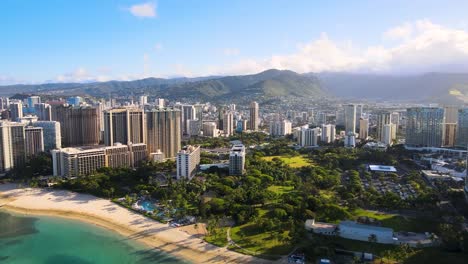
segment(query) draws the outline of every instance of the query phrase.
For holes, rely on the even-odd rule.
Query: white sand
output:
[[[28,214],[60,216],[79,220],[98,225],[115,231],[129,238],[143,242],[149,246],[194,263],[272,263],[269,261],[248,256],[209,244],[194,235],[192,236],[184,232],[140,215],[107,200],[84,194],[80,194],[67,191],[30,188],[18,188],[13,184],[0,184],[0,206],[5,209]]]

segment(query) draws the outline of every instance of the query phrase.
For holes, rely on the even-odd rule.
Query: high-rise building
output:
[[[217,127],[216,122],[207,122],[203,123],[203,136],[208,137],[218,137],[218,131]]]
[[[197,167],[200,163],[200,146],[186,146],[178,152],[177,157],[177,179],[185,178],[190,179],[195,175]]]
[[[354,148],[356,145],[356,134],[351,132],[349,132],[347,133],[344,138],[344,147],[347,148]]]
[[[41,98],[38,96],[31,96],[27,98],[27,103],[29,108],[34,108],[35,106],[36,105],[41,103]]]
[[[254,101],[250,103],[250,130],[255,131],[257,131],[259,127],[260,122],[259,117],[259,104],[256,102]]]
[[[223,132],[225,136],[230,136],[234,134],[234,120],[233,113],[229,111],[228,111],[224,113],[223,118]]]
[[[5,110],[9,109],[9,106],[10,102],[8,97],[0,97],[0,110]]]
[[[406,130],[406,144],[411,146],[426,147],[442,147],[442,140],[444,117],[444,109],[436,107],[415,107],[407,109]]]
[[[43,103],[39,103],[34,106],[36,115],[40,121],[51,121],[52,115],[51,111],[51,107],[49,104]]]
[[[445,147],[453,147],[455,144],[457,132],[457,124],[455,123],[450,123],[452,124],[446,123],[445,122],[443,127],[442,146]]]
[[[146,122],[147,128],[146,127],[147,134],[146,138],[148,147],[148,151],[150,155],[160,150],[164,153],[165,158],[174,158],[179,150],[181,149],[181,131],[180,126],[181,114],[180,110],[172,108],[155,108],[157,109],[147,110],[145,113]]]
[[[336,134],[336,130],[335,125],[331,124],[323,124],[322,126],[322,130],[321,141],[325,143],[333,143],[335,140]]]
[[[360,122],[359,131],[359,138],[364,140],[368,138],[369,125],[369,121],[368,119],[360,118],[359,124]]]
[[[63,105],[55,107],[55,113],[56,121],[60,122],[62,141],[62,145],[66,147],[77,146],[98,145],[100,141],[100,133],[99,114],[96,107],[82,106],[78,107]]]
[[[182,124],[183,132],[184,134],[188,134],[188,128],[187,126],[188,120],[192,120],[195,119],[196,113],[194,105],[182,105]]]
[[[19,123],[18,122],[0,121],[0,173],[6,172],[12,169],[12,168],[24,165],[26,156],[25,151],[25,124]]]
[[[146,105],[147,103],[148,105],[148,96],[144,95],[143,95],[139,97],[139,105],[142,107]]]
[[[356,128],[359,129],[360,127],[360,120],[363,116],[364,112],[364,105],[362,104],[356,104]]]
[[[468,145],[468,108],[458,109],[458,115],[457,134],[456,141],[455,145],[462,148],[466,148]]]
[[[245,168],[245,156],[246,154],[244,145],[234,145],[231,149],[229,157],[229,175],[243,175]]]
[[[80,106],[82,102],[84,102],[83,98],[78,96],[74,96],[76,97],[71,97],[67,99],[67,102],[69,105],[76,106],[76,107]]]
[[[61,148],[61,134],[60,123],[55,121],[38,121],[31,124],[35,127],[39,127],[43,129],[44,149],[45,151],[49,151],[53,149],[57,149]]]
[[[199,136],[199,134],[201,130],[201,122],[197,119],[189,119],[191,120],[187,120],[187,135],[191,137],[194,136]]]
[[[53,176],[71,177],[82,176],[92,174],[98,169],[104,167],[118,168],[121,167],[131,167],[142,160],[142,154],[146,159],[147,152],[145,144],[136,144],[128,146],[119,143],[113,146],[97,147],[74,147],[52,150],[53,172]]]
[[[376,139],[381,142],[383,142],[385,141],[384,134],[385,125],[391,124],[391,114],[388,112],[381,112],[377,114],[377,137]]]
[[[454,106],[447,106],[445,107],[444,108],[444,115],[445,123],[452,124],[457,123],[458,121],[458,107]]]
[[[33,156],[38,154],[42,152],[44,152],[44,144],[43,129],[40,127],[35,127],[29,126],[25,128],[25,153],[27,157]]]
[[[390,122],[393,124],[395,124],[395,138],[396,140],[396,136],[400,125],[400,113],[398,112],[392,112],[390,118]]]
[[[353,132],[351,133],[356,133],[356,105],[352,104],[350,104],[344,106],[345,131],[346,133]]]
[[[279,121],[274,121],[270,122],[270,135],[273,136],[284,136],[288,135],[292,133],[292,123],[288,120],[283,120]]]
[[[395,136],[396,125],[394,124],[385,124],[384,127],[382,135],[382,139],[381,142],[387,145],[392,145],[395,138],[394,136]]]
[[[145,143],[145,138],[146,134],[144,130],[145,129],[144,122],[144,113],[143,109],[139,108],[120,108],[108,110],[104,112],[104,144],[108,146],[112,146],[118,142],[124,144],[129,144],[131,143],[136,144],[141,143]]]
[[[158,98],[155,100],[156,108],[164,108],[166,106],[165,101],[166,100],[162,98]]]
[[[318,146],[319,138],[320,138],[322,133],[321,129],[319,127],[315,128],[302,128],[300,131],[298,139],[298,143],[303,147],[316,146]]]
[[[10,117],[12,121],[19,121],[23,116],[23,104],[21,101],[17,100],[10,102]]]

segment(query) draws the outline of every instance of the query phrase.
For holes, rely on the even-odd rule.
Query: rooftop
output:
[[[380,165],[369,165],[369,170],[374,171],[392,172],[397,172],[396,168],[394,166]]]
[[[345,227],[358,229],[373,230],[383,232],[393,232],[393,229],[391,228],[382,227],[369,225],[361,224],[357,223],[353,221],[341,221],[339,225],[340,228]]]

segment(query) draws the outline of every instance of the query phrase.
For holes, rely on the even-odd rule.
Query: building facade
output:
[[[356,105],[352,104],[350,104],[344,106],[344,114],[345,132],[348,133],[350,132],[355,133],[356,131]]]
[[[172,158],[176,157],[177,153],[181,148],[181,114],[180,110],[173,108],[157,108],[145,111],[146,127],[147,135],[146,137],[148,150],[149,154],[155,153],[159,150],[164,153],[164,158]]]
[[[259,117],[259,104],[255,101],[254,101],[250,103],[249,112],[250,110],[250,130],[255,131],[257,131],[259,127],[260,122]]]
[[[321,141],[325,143],[332,143],[335,141],[336,135],[336,130],[335,125],[331,124],[323,124],[322,126],[322,130]]]
[[[29,126],[25,128],[25,153],[27,157],[33,156],[38,154],[42,152],[44,152],[44,145],[43,128],[39,127],[35,127]]]
[[[178,152],[176,161],[177,165],[177,179],[183,179],[181,178],[191,179],[195,175],[197,168],[200,163],[200,146],[186,146]]]
[[[100,141],[100,127],[99,114],[97,108],[86,106],[77,107],[69,105],[61,105],[54,108],[56,120],[53,120],[60,122],[62,141],[62,145],[66,147],[75,146],[81,146],[98,145]]]
[[[245,170],[245,157],[246,153],[244,145],[234,145],[231,149],[229,156],[229,175],[243,175]]]
[[[137,108],[121,108],[115,109],[108,110],[104,112],[104,144],[108,146],[112,146],[116,143],[128,144],[132,143],[134,144],[145,143],[145,135],[146,137],[144,122],[144,113],[143,109]]]
[[[442,146],[442,139],[444,119],[444,109],[436,107],[416,107],[407,109],[406,132],[406,145],[421,147],[438,147]]]
[[[145,158],[147,154],[146,145],[141,143],[140,144],[130,145],[117,144],[113,146],[95,147],[72,147],[52,150],[53,172],[53,176],[70,177],[75,177],[89,175],[93,173],[98,169],[104,167],[118,168],[123,167],[133,167],[140,161]]]

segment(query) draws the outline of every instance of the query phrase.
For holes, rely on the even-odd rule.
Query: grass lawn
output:
[[[267,190],[274,192],[275,194],[282,195],[286,193],[292,192],[291,191],[295,188],[292,186],[288,186],[272,185],[267,188]]]
[[[413,255],[407,259],[404,263],[411,264],[420,264],[437,263],[441,263],[462,264],[467,263],[468,259],[468,255],[458,252],[457,253],[444,251],[443,249],[437,248],[427,248],[419,250]]]
[[[214,234],[207,235],[204,239],[209,243],[213,244],[217,246],[223,247],[227,245],[228,241],[227,240],[227,227],[221,227],[223,228],[218,228],[216,229]]]
[[[382,224],[383,227],[387,227],[392,228],[396,231],[426,232],[434,232],[439,224],[429,219],[424,218],[424,219],[419,218],[405,217],[397,215],[391,214],[379,213],[362,209],[357,209],[352,213],[355,219],[360,216],[365,216],[379,220]]]
[[[244,225],[231,228],[231,239],[242,248],[246,249],[246,251],[240,249],[234,246],[230,246],[229,248],[243,253],[253,255],[258,255],[264,258],[273,259],[277,259],[282,255],[286,255],[293,249],[293,245],[290,244],[289,241],[284,240],[277,237],[277,233],[271,234],[268,232],[262,232],[255,224],[249,223]],[[288,230],[282,234],[282,237],[288,237]]]
[[[286,164],[293,168],[300,168],[302,167],[311,165],[311,162],[303,155],[299,156],[290,157],[286,156],[271,156],[263,157],[262,159],[269,161],[273,160],[274,158],[278,158],[284,162]]]

